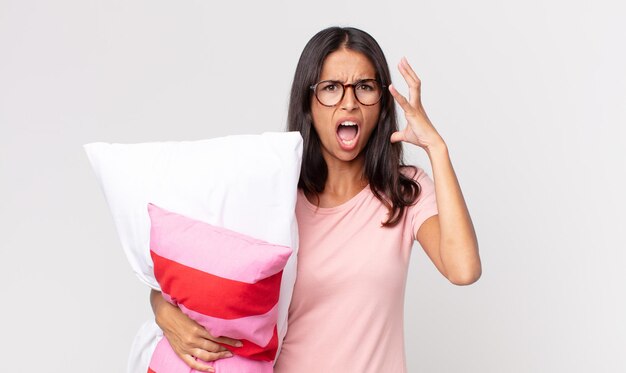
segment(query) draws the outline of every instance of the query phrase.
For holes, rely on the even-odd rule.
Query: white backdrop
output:
[[[404,54],[423,81],[423,102],[431,119],[446,141],[477,230],[483,264],[483,277],[471,287],[455,287],[441,276],[417,244],[412,260],[404,314],[409,372],[626,372],[626,220],[625,216],[626,34],[623,6],[617,1],[417,1],[315,1],[302,5],[287,1],[214,4],[210,1],[114,0],[0,0],[0,287],[0,358],[3,372],[123,372],[131,340],[142,321],[151,315],[147,290],[132,274],[120,247],[108,209],[81,145],[93,141],[124,142],[195,139],[284,129],[289,89],[299,54],[311,35],[330,25],[353,26],[366,30],[379,41],[393,70],[393,80],[406,94],[406,87],[395,65]],[[409,146],[406,158],[430,170],[424,151]]]

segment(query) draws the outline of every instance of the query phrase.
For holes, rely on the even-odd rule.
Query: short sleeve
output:
[[[417,172],[412,177],[420,186],[420,192],[416,202],[414,205],[409,207],[407,213],[410,220],[411,231],[411,235],[414,240],[417,238],[416,234],[423,222],[428,219],[428,218],[438,214],[434,182],[430,176],[421,168],[417,167]],[[409,171],[408,175],[412,175],[414,171]]]

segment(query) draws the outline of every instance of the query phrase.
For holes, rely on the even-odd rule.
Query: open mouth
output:
[[[337,136],[340,142],[345,145],[348,146],[352,145],[355,141],[358,135],[359,127],[357,123],[352,121],[345,121],[341,122],[337,128]]]

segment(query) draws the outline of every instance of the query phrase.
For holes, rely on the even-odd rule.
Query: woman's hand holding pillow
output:
[[[217,342],[237,347],[242,346],[240,341],[225,337],[217,337],[213,336],[203,327],[187,316],[177,307],[167,302],[158,291],[151,290],[151,304],[156,317],[156,323],[160,327],[175,353],[188,365],[192,368],[200,371],[213,372],[214,368],[204,364],[194,358],[196,357],[205,362],[231,357],[232,353]]]

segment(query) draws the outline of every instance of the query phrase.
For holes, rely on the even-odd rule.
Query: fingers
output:
[[[407,57],[403,57],[401,60],[405,69],[411,77],[412,78],[414,83],[418,85],[418,86],[421,85],[421,81],[418,77],[417,75],[409,64],[407,59],[405,58]]]
[[[229,345],[235,347],[242,347],[243,345],[241,341],[233,339],[226,337],[212,337],[211,339],[216,342],[217,342]]]
[[[392,143],[394,143],[407,140],[406,139],[403,131],[397,131],[392,134],[390,139]]]
[[[233,356],[232,352],[226,350],[218,352],[209,352],[198,348],[193,350],[192,355],[206,362],[213,361],[224,358],[228,358]]]
[[[205,337],[215,338],[208,333],[204,328],[198,325],[189,329],[185,335],[180,336],[165,332],[165,335],[176,354],[188,365],[194,369],[205,372],[214,372],[212,367],[203,363],[233,356],[232,352],[227,349],[223,346]]]
[[[420,88],[421,86],[421,82],[417,75],[408,63],[406,57],[403,57],[398,65],[398,68],[407,83],[409,90],[409,101],[412,106],[416,107],[419,105],[421,98]]]
[[[213,341],[202,338],[195,340],[192,346],[206,351],[214,353],[226,351],[228,350],[224,347],[218,344],[213,342]]]
[[[241,342],[230,338],[222,337],[214,337],[201,325],[196,322],[183,313],[178,307],[173,307],[171,312],[161,312],[162,320],[160,325],[163,330],[164,335],[177,355],[188,365],[194,369],[205,372],[212,372],[215,370],[210,366],[202,363],[232,356],[230,351],[218,343],[228,344],[237,347],[241,346]]]
[[[188,348],[189,353],[180,353],[179,351],[175,351],[182,360],[190,367],[199,371],[210,372],[215,372],[215,369],[211,366],[206,364],[206,362],[214,361],[219,359],[228,358],[233,356],[232,352],[218,345],[207,340],[203,340],[209,344],[209,346],[202,342],[196,343],[203,345],[202,347]]]
[[[215,369],[209,365],[203,364],[199,362],[192,356],[188,354],[185,354],[180,356],[185,363],[190,367],[193,369],[200,371],[207,372],[215,372]]]
[[[243,345],[241,341],[234,339],[226,337],[221,336],[219,337],[214,336],[208,332],[205,328],[199,326],[198,335],[203,338],[215,342],[225,344],[235,347],[240,347]]]
[[[401,94],[399,93],[393,84],[389,84],[389,90],[392,95],[394,98],[405,112],[407,114],[412,113],[414,109],[407,99]]]

